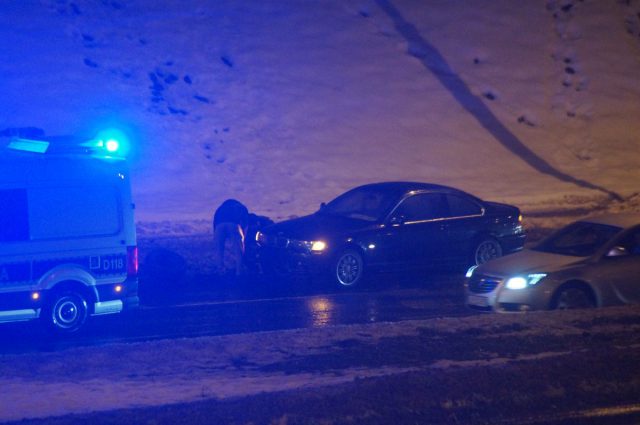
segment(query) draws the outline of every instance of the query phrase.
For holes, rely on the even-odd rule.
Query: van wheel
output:
[[[54,294],[46,309],[44,318],[47,324],[56,331],[62,333],[73,333],[80,329],[86,321],[88,315],[88,311],[86,299],[80,294],[75,292],[63,292]]]

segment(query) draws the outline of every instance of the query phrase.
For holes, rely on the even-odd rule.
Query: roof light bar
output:
[[[49,147],[50,143],[45,141],[34,140],[26,139],[16,138],[11,140],[7,146],[10,149],[29,152],[40,153],[46,153]]]
[[[39,140],[16,137],[11,137],[8,141],[0,145],[12,150],[42,154],[87,154],[106,159],[125,159],[128,149],[128,142],[126,137],[123,133],[116,130],[110,130],[99,133],[95,138],[79,138],[70,136],[54,137],[43,137],[44,140]]]

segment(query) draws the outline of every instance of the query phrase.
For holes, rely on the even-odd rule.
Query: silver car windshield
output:
[[[397,201],[397,194],[374,187],[361,187],[349,191],[337,197],[322,208],[318,213],[323,214],[341,216],[368,221],[376,221],[380,220],[386,216]]]
[[[585,257],[593,255],[602,247],[623,229],[619,227],[597,223],[583,222],[576,222],[561,229],[532,249],[534,250],[549,253],[564,255]]]

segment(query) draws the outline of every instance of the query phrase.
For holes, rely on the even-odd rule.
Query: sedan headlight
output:
[[[310,250],[316,252],[320,252],[324,251],[327,247],[327,244],[323,241],[312,241],[310,243],[311,245]]]
[[[524,289],[528,287],[533,286],[540,282],[548,274],[542,273],[536,273],[523,276],[515,276],[508,279],[506,283],[506,288],[516,290]]]
[[[290,240],[289,247],[295,250],[319,253],[324,251],[328,248],[326,242],[322,241],[310,241]]]

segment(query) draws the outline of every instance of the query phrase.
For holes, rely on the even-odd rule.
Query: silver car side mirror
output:
[[[606,256],[609,257],[613,257],[624,256],[629,255],[628,251],[622,246],[615,246],[609,250]]]

